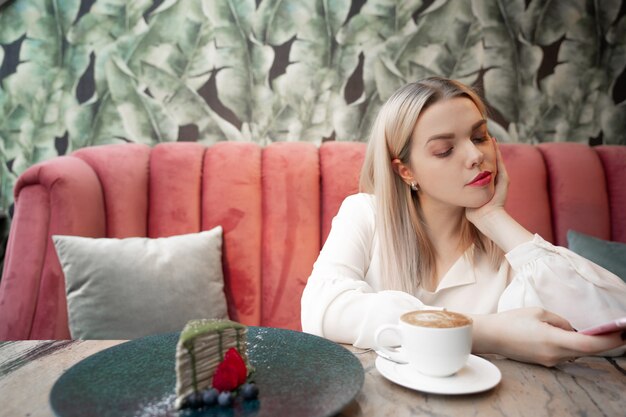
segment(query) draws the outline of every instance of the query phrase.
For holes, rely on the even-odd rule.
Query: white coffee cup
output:
[[[400,341],[402,348],[401,359],[407,361],[409,366],[415,370],[427,376],[442,377],[453,375],[465,365],[470,355],[472,344],[472,319],[459,313],[443,310],[419,310],[405,313],[400,317],[399,324],[393,324],[380,326],[375,333],[375,342],[379,349],[385,352],[392,358],[399,358],[399,352],[387,346],[383,346],[380,341],[385,339],[383,334],[387,332],[395,333],[396,339]]]

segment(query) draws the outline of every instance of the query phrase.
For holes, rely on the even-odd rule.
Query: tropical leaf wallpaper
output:
[[[275,141],[365,141],[372,118],[386,98],[400,85],[432,75],[452,77],[477,86],[491,106],[491,130],[501,141],[522,142],[567,141],[626,144],[626,5],[620,0],[247,0],[3,0],[0,11],[0,213],[6,215],[12,204],[12,190],[17,176],[34,163],[87,146],[121,142],[197,141],[208,144],[223,140],[253,141],[265,144]]]

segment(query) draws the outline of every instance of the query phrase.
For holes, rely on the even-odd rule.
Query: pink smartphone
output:
[[[579,331],[579,333],[590,335],[599,335],[611,333],[616,332],[622,330],[626,330],[626,317],[622,317],[599,325],[593,326],[583,330]]]

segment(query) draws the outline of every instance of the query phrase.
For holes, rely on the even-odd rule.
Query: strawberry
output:
[[[212,387],[220,391],[232,391],[239,385],[237,379],[237,373],[233,366],[227,362],[225,360],[219,364],[213,377]]]
[[[240,385],[246,382],[247,374],[247,368],[243,359],[237,349],[231,348],[226,352],[224,361],[231,363],[236,372],[238,385]]]
[[[247,373],[247,369],[242,357],[235,348],[230,348],[226,354],[223,361],[219,364],[213,377],[213,381],[212,386],[220,391],[232,391],[246,381]]]

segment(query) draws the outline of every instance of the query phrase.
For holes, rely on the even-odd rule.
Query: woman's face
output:
[[[412,145],[410,159],[413,174],[420,190],[419,197],[422,204],[426,203],[426,198],[430,202],[451,206],[476,208],[486,204],[494,194],[494,182],[497,167],[495,147],[488,134],[486,123],[473,101],[464,97],[460,97],[437,102],[426,109],[419,117],[412,136]]]

